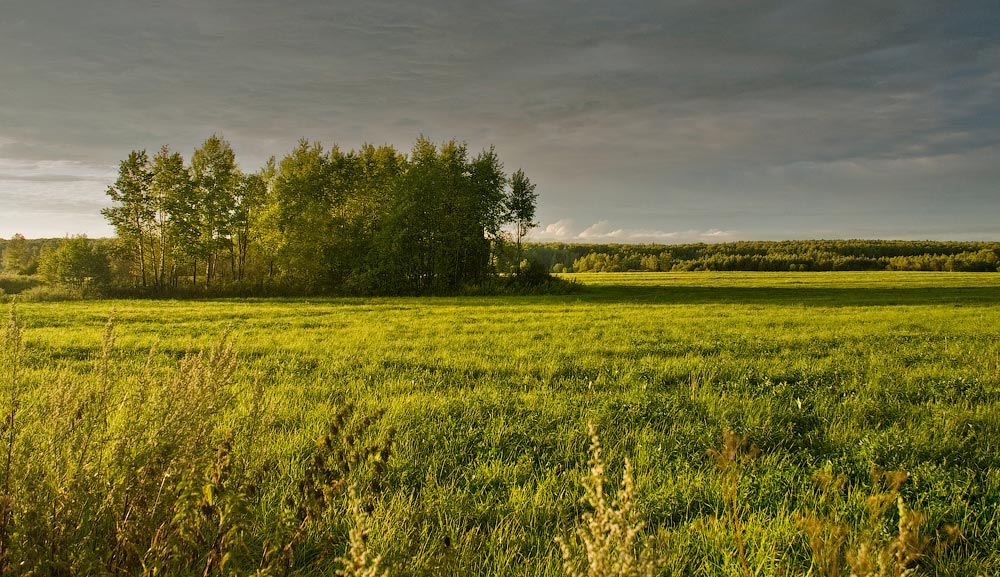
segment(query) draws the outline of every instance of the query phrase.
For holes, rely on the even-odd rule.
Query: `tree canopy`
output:
[[[302,139],[286,156],[248,174],[241,171],[229,142],[214,134],[192,153],[190,163],[164,146],[151,160],[145,151],[133,151],[120,165],[118,180],[107,190],[114,206],[103,211],[119,237],[118,283],[160,289],[246,285],[304,292],[441,293],[487,282],[514,267],[506,250],[511,235],[519,244],[534,215],[534,187],[519,169],[512,181],[504,172],[502,163],[492,147],[472,156],[465,144],[453,140],[436,144],[420,136],[407,156],[390,146],[365,145],[349,152]]]

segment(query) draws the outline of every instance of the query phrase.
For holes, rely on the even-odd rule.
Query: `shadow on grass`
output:
[[[939,286],[917,287],[909,286],[837,287],[795,286],[765,287],[737,286],[636,286],[610,285],[580,285],[579,290],[570,294],[536,295],[484,295],[466,296],[444,295],[406,296],[341,296],[226,298],[191,298],[180,302],[226,304],[234,302],[283,307],[291,305],[348,306],[380,315],[389,310],[404,312],[427,307],[523,306],[526,301],[539,304],[574,303],[711,305],[722,304],[840,307],[942,305],[947,306],[1000,306],[1000,286]],[[218,313],[223,317],[229,318],[231,310],[221,308]],[[297,318],[298,312],[289,309],[288,316]]]
[[[886,306],[941,305],[966,306],[988,306],[1000,304],[1000,287],[983,287],[881,288],[743,287],[701,287],[697,286],[669,287],[585,286],[581,292],[568,298],[587,302],[669,304],[745,304],[834,307]]]

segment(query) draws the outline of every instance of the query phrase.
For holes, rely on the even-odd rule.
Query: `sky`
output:
[[[509,173],[522,167],[539,192],[535,240],[596,243],[668,243],[811,238],[1000,240],[1000,2],[976,1],[498,0],[487,2],[448,0],[155,0],[0,0],[0,237],[112,236],[101,214],[119,162],[133,149],[153,151],[166,144],[186,157],[214,132],[231,142],[242,169],[253,172],[271,155],[284,156],[301,137],[350,150],[368,142],[408,150],[418,136],[465,141],[473,152],[493,144]]]

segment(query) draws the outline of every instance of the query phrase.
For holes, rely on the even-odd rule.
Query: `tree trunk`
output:
[[[143,236],[140,228],[137,225],[137,236],[141,276],[141,283],[143,288],[145,288],[147,284],[147,278],[145,264],[145,248],[143,240]]]
[[[159,269],[157,277],[157,286],[165,286],[166,282],[165,276],[166,274],[165,266],[166,262],[165,256],[166,252],[166,236],[165,215],[161,212],[159,216],[160,226],[160,256]]]
[[[519,228],[517,231],[516,246],[516,258],[514,266],[515,273],[519,273],[520,269],[522,249],[521,242],[522,236]]]
[[[231,276],[232,280],[236,281],[236,248],[234,243],[230,239],[230,258]]]

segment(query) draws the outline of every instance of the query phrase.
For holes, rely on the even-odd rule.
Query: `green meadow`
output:
[[[687,273],[566,274],[581,287],[569,295],[258,300],[130,300],[16,304],[17,329],[7,328],[2,363],[2,427],[0,566],[6,574],[222,575],[351,574],[348,560],[379,557],[381,569],[395,575],[565,575],[580,560],[579,575],[645,574],[601,570],[582,544],[581,535],[594,537],[595,518],[624,507],[628,530],[608,533],[604,555],[648,552],[660,575],[1000,575],[1000,275],[984,273]],[[600,438],[607,510],[584,494],[595,482],[588,424]],[[618,495],[626,460],[631,464],[627,500]]]

